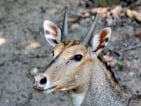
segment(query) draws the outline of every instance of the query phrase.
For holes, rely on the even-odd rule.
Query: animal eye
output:
[[[74,56],[73,59],[74,60],[78,62],[79,60],[80,62],[83,56],[80,54],[78,54]]]

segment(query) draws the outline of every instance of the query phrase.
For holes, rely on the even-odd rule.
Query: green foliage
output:
[[[95,7],[102,6],[109,6],[117,4],[121,3],[120,2],[120,0],[92,0],[92,2],[93,2]]]

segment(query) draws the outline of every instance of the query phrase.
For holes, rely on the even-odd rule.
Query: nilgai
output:
[[[49,44],[54,47],[53,55],[53,59],[52,60],[43,71],[45,72],[39,73],[34,77],[34,81],[33,86],[36,90],[42,91],[44,93],[48,93],[60,91],[67,91],[69,92],[71,97],[72,97],[72,102],[73,106],[128,106],[141,106],[141,96],[133,96],[129,93],[124,91],[120,86],[116,79],[115,78],[113,73],[109,70],[106,67],[100,60],[98,57],[98,55],[100,52],[107,44],[110,39],[111,33],[111,28],[109,27],[103,29],[98,33],[94,35],[95,34],[93,34],[96,23],[97,16],[96,15],[95,20],[90,29],[86,37],[82,41],[76,40],[66,40],[68,33],[67,14],[67,10],[66,8],[63,24],[62,31],[52,22],[48,20],[45,20],[43,25],[44,29],[45,37]]]

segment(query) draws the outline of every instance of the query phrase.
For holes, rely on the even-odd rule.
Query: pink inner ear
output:
[[[52,35],[56,38],[57,36],[57,28],[55,26],[51,25],[48,27],[50,27]]]
[[[108,33],[107,30],[103,30],[101,33],[100,31],[99,42],[98,46],[95,51],[97,51],[99,49],[104,47],[106,42]]]
[[[44,26],[45,35],[48,39],[49,38],[57,39],[58,36],[60,36],[60,32],[58,31],[59,29],[53,22],[46,20],[44,22],[43,28]]]
[[[98,45],[102,45],[104,42],[106,38],[107,33],[108,34],[106,30],[103,30],[100,34],[100,44]]]
[[[59,28],[58,29],[57,25],[52,22],[48,20],[45,20],[43,24],[44,31],[44,35],[49,44],[50,44],[54,47],[57,43],[61,41],[61,32]]]

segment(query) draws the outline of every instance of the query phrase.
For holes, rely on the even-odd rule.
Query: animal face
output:
[[[34,78],[34,80],[33,87],[38,90],[48,93],[56,91],[76,90],[80,91],[81,90],[85,87],[86,87],[89,82],[90,74],[91,74],[91,70],[93,67],[94,61],[95,61],[91,54],[94,54],[96,58],[96,56],[99,51],[106,46],[111,34],[111,29],[109,28],[105,28],[100,31],[101,32],[97,34],[93,37],[91,46],[88,46],[88,42],[86,44],[85,42],[81,43],[80,41],[76,40],[66,40],[62,41],[62,38],[65,38],[63,37],[61,37],[61,33],[60,29],[52,22],[47,20],[45,20],[44,25],[43,24],[44,28],[45,37],[50,45],[54,47],[53,55],[54,53],[54,55],[52,60],[47,67],[47,70],[46,68],[45,72],[37,74]],[[85,39],[84,41],[89,41],[92,35],[92,32],[91,35],[89,38],[87,37],[86,36],[87,40]],[[67,22],[65,16],[64,26],[67,27],[65,22]],[[64,33],[63,35],[67,36],[66,35],[66,30],[63,29]],[[93,28],[93,24],[90,30],[91,32]],[[88,37],[90,34],[91,33],[88,33]]]

